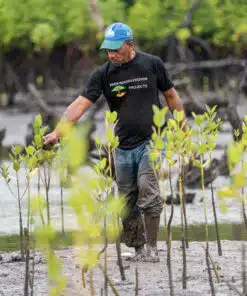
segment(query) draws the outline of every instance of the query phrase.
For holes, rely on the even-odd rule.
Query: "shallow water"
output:
[[[18,213],[17,202],[10,194],[4,180],[0,177],[0,234],[13,233],[18,233],[19,222]],[[4,145],[19,144],[24,144],[24,140],[27,130],[27,125],[34,116],[34,114],[19,114],[18,112],[14,113],[0,111],[0,129],[5,126],[7,129],[7,134],[3,143]],[[219,208],[220,203],[216,196],[216,203],[219,223],[228,223],[232,222],[236,223],[240,223],[240,204],[234,199],[228,199],[227,201],[228,209],[226,213],[222,213]],[[60,192],[58,179],[53,177],[51,184],[50,196],[51,202],[51,215],[55,226],[59,229],[61,224],[60,205]],[[192,204],[187,204],[186,208],[188,224],[196,224],[204,222],[203,205],[201,201],[202,193],[200,190],[196,190],[196,198]],[[71,209],[65,202],[65,226],[67,230],[77,228],[77,222]],[[205,194],[208,201],[208,222],[213,224],[214,222],[213,213],[211,203],[211,193],[209,189],[206,189]],[[231,132],[220,133],[217,143],[224,147],[232,138]],[[213,184],[216,190],[228,184],[229,180],[222,177],[218,177]],[[173,225],[177,225],[180,224],[180,210],[179,206],[175,206]],[[34,177],[31,182],[32,192],[33,195],[37,193],[37,177]],[[22,204],[24,211],[24,224],[26,220],[26,210],[27,200],[24,196],[22,200]],[[221,149],[213,151],[213,157],[220,158],[224,151]],[[21,190],[23,191],[25,186],[24,171],[22,168],[21,173]],[[104,128],[101,124],[96,131],[97,136],[102,136],[104,133]],[[175,183],[177,176],[175,167],[173,175],[173,183]],[[168,183],[166,180],[166,194],[170,195]],[[65,189],[65,201],[69,194],[69,191]],[[164,214],[161,220],[161,226],[165,223]],[[170,212],[170,206],[167,206],[167,217]],[[229,125],[225,124],[226,131],[230,129]],[[44,188],[41,188],[41,193],[44,193]],[[14,175],[13,171],[11,174]],[[89,170],[89,168],[84,169]]]

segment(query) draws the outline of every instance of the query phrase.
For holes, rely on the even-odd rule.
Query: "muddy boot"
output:
[[[143,246],[135,247],[135,255],[131,257],[126,258],[127,261],[134,262],[139,262],[144,261],[144,259],[146,256],[146,252],[144,246],[145,245],[141,245]]]
[[[144,217],[145,223],[146,232],[147,240],[147,250],[145,259],[142,261],[146,262],[150,262],[155,263],[160,261],[160,259],[158,255],[157,242],[157,237],[159,229],[160,217],[160,216],[154,216],[146,215],[146,213]]]

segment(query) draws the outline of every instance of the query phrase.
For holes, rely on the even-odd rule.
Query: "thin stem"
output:
[[[28,176],[27,181],[28,190],[27,188],[28,201],[28,206],[27,221],[27,229],[29,235],[30,225],[30,211],[31,213],[30,208],[30,201],[31,197],[30,186],[30,179]]]
[[[184,183],[183,185],[184,181],[184,160],[182,157],[182,191],[183,195],[182,202],[183,207],[184,221],[184,230],[185,230],[184,232],[186,248],[189,248],[188,235],[187,217],[186,210],[185,202],[185,198]]]
[[[46,171],[45,163],[43,167],[44,171],[44,176],[45,188],[46,200],[47,216],[47,221],[49,225],[50,223],[50,211],[49,194],[49,183],[50,185],[49,178],[49,172]]]
[[[40,168],[38,168],[38,183],[37,187],[38,195],[40,192],[40,185],[41,177]]]
[[[216,208],[215,203],[214,193],[212,181],[212,170],[210,166],[210,179],[211,197],[212,204],[214,217],[215,225],[216,234],[218,250],[218,255],[221,256],[222,256],[222,250],[220,237],[220,233],[218,223]],[[211,153],[209,153],[210,163],[212,163],[212,158]]]
[[[116,244],[117,256],[118,260],[118,264],[119,268],[122,281],[125,281],[126,279],[124,269],[121,253],[121,247],[120,238],[120,234],[119,234],[117,238]],[[117,222],[118,229],[120,229],[119,217],[116,218]],[[118,232],[120,233],[120,231]]]
[[[167,230],[168,235],[167,236],[167,264],[169,280],[170,296],[172,296],[174,295],[173,282],[172,272],[171,255],[171,248],[172,238],[171,225],[173,217],[174,211],[174,202],[173,189],[171,177],[171,165],[169,165],[169,180],[171,195],[171,212],[168,223]]]
[[[183,203],[183,198],[182,179],[182,168],[181,159],[181,155],[179,155],[179,189],[180,205],[181,223],[181,232],[182,238],[181,236],[182,244],[182,248],[183,262],[183,266],[182,279],[183,277],[182,283],[183,289],[186,289],[187,287],[187,275],[186,277],[187,271],[186,252],[185,235],[184,226],[184,222]]]
[[[244,223],[246,228],[247,228],[247,218],[245,206],[245,201],[244,190],[244,186],[242,189],[241,196],[242,210],[242,214]],[[244,160],[242,160],[242,170],[245,168],[243,168],[244,166]]]
[[[81,271],[82,280],[82,284],[83,288],[86,288],[85,272],[85,268],[83,267]]]
[[[242,281],[243,291],[243,295],[247,295],[247,283],[246,266],[246,251],[244,241],[242,244]]]
[[[120,235],[118,235],[116,242],[116,246],[117,256],[118,264],[120,272],[121,278],[123,281],[126,280],[123,264],[121,253],[121,248]],[[110,172],[110,178],[112,178],[112,153],[110,148],[109,146],[108,151],[109,166]],[[117,215],[116,220],[116,221],[119,232],[120,234],[120,227],[119,218]]]
[[[135,272],[135,278],[136,282],[135,289],[135,296],[138,296],[139,294],[139,278],[138,267],[136,267]]]
[[[104,286],[105,296],[108,296],[108,284],[107,269],[107,249],[106,247],[104,254],[104,263],[105,275],[105,279]],[[104,228],[105,242],[107,239],[106,224],[106,217],[104,217]],[[106,243],[105,244],[106,246]]]
[[[93,275],[93,271],[91,268],[90,272],[90,276],[89,274],[90,278],[90,296],[94,296],[95,295],[94,288],[94,282]]]
[[[208,272],[209,280],[211,291],[211,295],[214,296],[215,296],[215,290],[213,281],[212,276],[210,265],[209,256],[209,244],[210,243],[206,242],[205,257],[206,255],[206,263]]]
[[[18,172],[16,172],[17,188],[18,207],[19,215],[19,224],[20,242],[21,260],[24,260],[24,242],[23,229],[22,212],[21,204],[20,189],[19,176]]]
[[[63,186],[61,181],[60,184],[60,201],[61,217],[61,230],[63,235],[65,234],[64,221],[64,209],[63,194]]]
[[[208,242],[208,228],[207,211],[207,204],[205,194],[204,176],[203,159],[202,154],[200,154],[201,171],[201,184],[203,199],[204,216],[205,220],[205,241]]]
[[[33,254],[32,267],[32,276],[30,280],[30,282],[31,296],[35,295],[34,294],[34,284],[35,268],[35,241],[33,237],[32,241],[33,243],[32,256]]]
[[[112,291],[115,296],[120,296],[113,284],[110,279],[106,271],[100,263],[99,266],[99,267],[102,272],[103,272],[104,276],[107,280],[109,284],[110,288],[111,286]]]
[[[207,203],[205,195],[204,175],[203,160],[203,156],[204,155],[200,154],[201,173],[201,183],[203,198],[204,213],[205,223],[205,233],[206,249],[206,253],[205,251],[206,257],[207,271],[208,273],[209,281],[211,289],[211,294],[214,296],[215,294],[214,286],[209,262],[209,252],[208,233],[208,229],[207,210]]]
[[[24,296],[28,296],[29,294],[29,284],[28,286],[29,280],[29,259],[30,249],[29,232],[28,228],[25,228],[24,231],[25,238],[26,244],[26,254],[25,269],[25,273],[24,290]]]
[[[220,283],[220,277],[214,262],[212,258],[212,257],[208,251],[208,255],[211,263],[213,267],[214,272],[217,279],[217,282]]]

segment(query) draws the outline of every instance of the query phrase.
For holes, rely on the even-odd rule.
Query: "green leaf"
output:
[[[34,135],[34,141],[38,149],[43,147],[43,140],[41,136],[39,135]]]
[[[101,139],[98,137],[94,137],[94,138],[96,145],[100,146],[101,144],[102,146]]]
[[[228,161],[230,165],[234,165],[234,166],[239,163],[242,157],[243,152],[243,148],[241,144],[239,143],[231,143],[228,147]]]
[[[33,146],[29,145],[28,147],[25,147],[26,153],[30,156],[32,156],[35,152],[35,148]]]
[[[239,174],[234,174],[232,177],[232,184],[233,182],[232,186],[235,188],[239,188],[237,189],[244,188],[245,186],[245,178],[243,174],[241,173],[237,173]]]
[[[111,147],[114,142],[115,137],[114,133],[112,129],[108,128],[106,132],[106,138],[109,145],[110,145]]]
[[[159,113],[160,110],[157,105],[152,105],[153,112],[154,114]]]
[[[36,116],[34,120],[33,127],[34,128],[41,128],[42,124],[42,117],[40,114]]]
[[[19,145],[17,145],[13,147],[12,148],[11,150],[14,155],[17,156],[21,153],[22,147]]]
[[[107,160],[108,159],[104,158],[100,161],[100,169],[103,170],[106,168],[106,164]]]
[[[38,158],[35,156],[33,156],[29,158],[27,162],[27,166],[29,170],[32,170],[36,168],[38,164]]]
[[[239,197],[239,193],[235,190],[231,188],[224,188],[219,190],[218,189],[217,194],[220,199],[227,198]]]
[[[42,196],[40,195],[39,195],[35,196],[35,197],[31,199],[30,207],[34,215],[35,214],[40,214],[40,212],[42,212],[46,207],[46,202]]]
[[[20,165],[19,161],[15,159],[13,163],[13,168],[16,172],[20,170]]]
[[[225,200],[222,200],[220,204],[220,208],[222,213],[225,214],[226,214],[227,210],[227,205]]]
[[[153,117],[153,120],[155,125],[160,128],[161,127],[164,125],[165,121],[165,117],[162,111],[163,110],[160,110],[156,112],[155,113]]]
[[[201,164],[200,161],[199,161],[195,159],[194,158],[193,163],[196,167],[201,168]]]
[[[61,263],[59,259],[50,251],[47,264],[48,264],[48,278],[51,280],[56,280],[59,275],[60,275],[61,269]]]
[[[125,204],[124,203],[124,199],[114,198],[108,202],[107,206],[107,210],[106,211],[110,213],[112,213],[118,215],[122,215],[123,213],[124,208]]]
[[[111,112],[108,110],[107,109],[106,114],[105,118],[106,116],[106,121],[110,123],[111,124],[115,123],[115,122],[117,119],[117,112],[115,111]]]
[[[195,123],[199,126],[201,126],[205,119],[205,115],[197,115],[195,118]]]
[[[176,121],[180,123],[184,118],[184,112],[183,111],[179,111],[175,110],[173,114],[175,119],[176,119]]]
[[[201,153],[201,155],[205,153],[207,151],[207,147],[206,143],[199,143],[198,148],[198,150],[197,150],[200,155]]]
[[[170,150],[166,150],[165,153],[167,159],[171,159],[174,155],[174,151]]]

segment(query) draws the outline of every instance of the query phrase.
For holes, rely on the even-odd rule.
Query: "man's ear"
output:
[[[134,49],[134,41],[132,39],[131,44],[131,45]]]
[[[131,47],[134,48],[134,41],[133,40],[130,40],[130,42],[129,40],[127,44]]]

